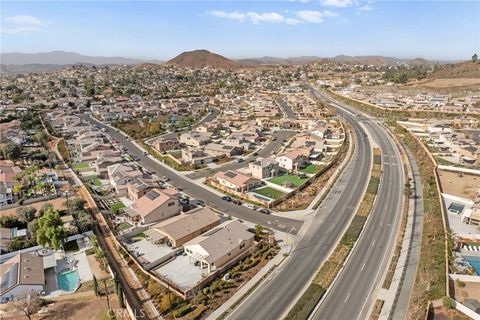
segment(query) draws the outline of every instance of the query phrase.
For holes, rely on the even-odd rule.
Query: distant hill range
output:
[[[331,58],[312,56],[306,56],[286,58],[265,57],[257,58],[243,59],[235,60],[239,63],[244,66],[273,65],[293,65],[306,64],[315,62],[324,63],[333,63],[337,62],[342,63],[351,63],[377,65],[392,65],[402,63],[406,63],[420,65],[426,65],[438,63],[440,61],[430,61],[422,58],[410,59],[404,59],[380,56],[355,56],[339,55]]]
[[[161,61],[150,61],[120,57],[87,56],[72,52],[58,51],[51,51],[53,52],[35,53],[20,53],[16,52],[12,53],[0,53],[0,62],[4,65],[26,65],[30,64],[45,65],[64,65],[83,64],[102,65],[125,64],[130,65],[148,62],[161,63]]]
[[[237,69],[241,67],[239,63],[233,61],[218,54],[213,53],[207,50],[196,50],[192,51],[184,52],[174,58],[170,60],[165,64],[170,65],[185,67],[196,68],[211,67],[223,69]]]
[[[72,52],[56,51],[41,53],[0,53],[0,70],[4,73],[20,73],[53,71],[68,66],[77,64],[92,65],[134,65],[136,69],[149,68],[158,68],[164,65],[198,68],[209,67],[224,69],[236,69],[244,67],[253,67],[265,65],[298,65],[316,62],[321,63],[348,63],[382,65],[393,65],[401,63],[406,63],[420,65],[426,65],[438,63],[446,63],[448,62],[426,60],[422,58],[410,59],[403,59],[373,55],[371,56],[353,56],[341,55],[331,58],[312,56],[305,56],[285,58],[271,57],[267,57],[232,60],[218,54],[205,50],[193,50],[195,51],[184,52],[165,63],[159,60],[147,60],[119,57],[105,57],[87,56]]]

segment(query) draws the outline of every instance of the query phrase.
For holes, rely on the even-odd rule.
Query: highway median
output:
[[[363,198],[348,228],[343,235],[340,241],[315,276],[312,282],[304,293],[289,312],[285,319],[288,320],[306,319],[312,312],[321,300],[340,272],[362,231],[369,214],[372,210],[380,181],[381,169],[381,162],[380,149],[376,148],[373,151],[373,165],[368,186]]]

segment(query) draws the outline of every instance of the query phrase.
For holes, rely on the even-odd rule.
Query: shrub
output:
[[[443,306],[449,309],[453,309],[454,307],[454,303],[452,299],[450,297],[446,296],[443,299]]]
[[[326,289],[316,284],[312,283],[290,311],[284,320],[300,320],[307,319],[309,315],[325,293]]]
[[[189,304],[188,304],[181,307],[174,312],[174,317],[176,318],[181,317],[185,315],[191,311],[192,310],[192,306]]]

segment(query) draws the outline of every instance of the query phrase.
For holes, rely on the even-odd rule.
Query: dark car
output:
[[[259,212],[263,214],[267,214],[267,215],[271,213],[270,210],[266,209],[260,209]]]
[[[191,199],[186,198],[182,198],[178,201],[183,205],[185,205],[189,204],[190,200]]]
[[[242,202],[240,200],[234,199],[233,198],[232,203],[238,205],[242,205]]]
[[[229,202],[232,201],[231,197],[229,196],[224,196],[223,195],[222,200]]]

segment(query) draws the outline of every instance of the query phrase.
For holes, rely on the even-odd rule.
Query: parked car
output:
[[[168,177],[164,176],[161,178],[160,177],[160,181],[165,183],[169,181],[170,179]]]
[[[267,214],[267,215],[271,213],[270,210],[266,209],[260,209],[259,212],[263,214]]]
[[[205,206],[205,203],[201,200],[195,200],[197,205]]]
[[[257,208],[258,207],[252,204],[245,204],[245,208],[246,207],[252,210],[256,210]]]
[[[231,201],[233,204],[240,205],[242,205],[242,202],[240,200],[234,199]]]
[[[224,196],[223,195],[222,200],[229,202],[232,201],[232,198],[229,196]]]
[[[147,150],[146,152],[145,150],[143,153],[144,156],[147,156],[148,154]]]
[[[258,154],[258,152],[254,152],[253,151],[252,156],[257,156]]]
[[[240,163],[244,161],[244,159],[243,158],[239,158],[235,161],[238,163]]]

